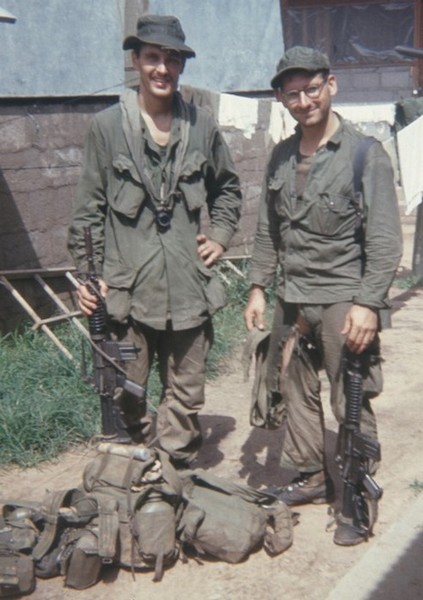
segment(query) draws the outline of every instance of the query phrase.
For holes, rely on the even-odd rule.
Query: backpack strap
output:
[[[59,509],[64,506],[68,505],[68,501],[75,489],[67,489],[54,492],[48,493],[46,497],[42,502],[41,511],[44,521],[45,521],[44,528],[32,553],[34,560],[39,560],[49,551],[56,537],[59,517]]]
[[[362,179],[367,153],[371,145],[377,141],[373,136],[366,136],[359,141],[355,153],[353,161],[353,179],[354,199],[357,209],[360,221],[362,225],[364,218],[364,209],[362,199]]]
[[[363,174],[365,161],[368,150],[372,144],[376,142],[375,138],[371,136],[366,136],[360,140],[356,149],[353,165],[353,180],[354,192],[357,193],[361,192],[362,188],[362,176]]]
[[[118,504],[116,498],[101,496],[98,494],[94,494],[98,508],[99,524],[98,551],[103,563],[111,563],[115,557],[117,545],[117,541],[119,529]]]

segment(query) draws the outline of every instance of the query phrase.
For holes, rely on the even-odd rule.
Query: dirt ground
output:
[[[92,600],[108,597],[118,600],[158,599],[175,600],[248,600],[252,599],[271,600],[281,597],[287,600],[325,600],[342,577],[364,556],[416,500],[416,491],[410,486],[417,480],[422,481],[422,398],[423,380],[422,355],[423,342],[421,332],[423,301],[423,290],[408,292],[393,290],[394,305],[393,328],[382,333],[384,359],[385,391],[373,404],[378,420],[383,462],[376,479],[384,490],[374,537],[364,544],[349,548],[338,547],[332,542],[333,532],[326,529],[331,519],[326,505],[299,507],[299,523],[294,530],[294,544],[284,553],[272,559],[261,549],[241,564],[232,565],[217,561],[178,563],[166,572],[161,582],[153,583],[151,573],[137,573],[134,580],[130,572],[123,570],[110,572],[105,580],[84,592],[64,588],[60,577],[47,581],[38,580],[36,591],[30,596],[35,600],[77,599]],[[208,385],[206,406],[200,418],[205,440],[199,459],[199,466],[221,476],[259,487],[287,483],[292,475],[279,467],[283,431],[264,431],[250,427],[248,417],[252,381],[244,381],[239,361],[235,358],[226,374]],[[80,447],[62,456],[55,464],[45,464],[36,469],[8,469],[0,472],[0,496],[10,498],[41,499],[45,491],[70,487],[79,483],[84,465],[94,456],[88,448]],[[406,577],[404,598],[413,600],[421,597],[416,574],[405,570],[399,565],[395,573],[397,582]],[[328,450],[332,455],[336,434],[336,425],[328,407],[324,392]],[[405,271],[410,268],[412,248],[412,226],[404,229],[406,245],[401,269]],[[340,482],[336,465],[331,461],[330,468],[337,483],[338,499]],[[387,591],[383,596],[385,600],[398,597],[397,593]]]

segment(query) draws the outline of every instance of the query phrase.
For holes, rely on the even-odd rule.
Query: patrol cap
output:
[[[195,57],[195,51],[185,44],[185,35],[179,20],[173,16],[151,15],[145,14],[138,19],[136,35],[131,35],[125,38],[123,45],[124,50],[132,49],[137,50],[142,42],[157,45],[163,48],[176,51],[182,54],[187,58]]]
[[[276,89],[279,87],[282,77],[288,72],[292,70],[303,70],[311,72],[319,71],[323,69],[330,70],[330,63],[327,55],[313,48],[301,46],[294,46],[285,52],[283,56],[280,60],[277,66],[277,74],[272,78],[271,83],[272,88]]]

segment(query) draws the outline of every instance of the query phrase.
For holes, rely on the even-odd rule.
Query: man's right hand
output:
[[[90,289],[89,285],[85,284],[80,284],[77,290],[77,294],[78,304],[81,311],[86,317],[91,317],[98,305],[99,300],[97,295]],[[105,298],[108,292],[108,288],[104,281],[100,279],[99,281],[100,291],[101,295]]]
[[[244,312],[244,319],[248,330],[250,331],[255,327],[260,330],[265,330],[264,314],[266,306],[266,302],[264,288],[253,284],[250,289],[249,296],[246,308]]]

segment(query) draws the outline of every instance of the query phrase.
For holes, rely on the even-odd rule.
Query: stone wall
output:
[[[82,160],[84,139],[92,114],[105,107],[113,101],[97,99],[86,102],[53,100],[49,101],[2,101],[0,105],[0,272],[32,269],[47,269],[71,266],[72,262],[66,249],[66,239],[73,196]],[[21,279],[12,282],[16,288],[43,318],[53,311],[52,303],[33,281]],[[8,330],[26,315],[4,287],[0,285],[0,331]],[[50,282],[57,292],[69,288],[63,280],[55,279]]]
[[[88,126],[93,114],[115,101],[115,99],[83,101],[3,101],[0,105],[0,204],[1,208],[0,231],[0,271],[67,268],[73,265],[66,248],[66,240],[73,198],[83,159],[83,145]],[[271,101],[249,101],[247,109],[261,107],[254,116],[253,131],[246,132],[228,123],[222,127],[237,165],[242,182],[244,201],[242,222],[229,253],[238,255],[250,252],[256,221],[256,212],[265,160],[272,142],[268,132]],[[32,280],[20,279],[13,283],[43,318],[55,309],[51,302]],[[4,331],[15,325],[25,314],[4,287],[0,285],[0,331]],[[195,100],[208,107],[218,120],[219,106],[219,94],[199,92]],[[63,279],[50,279],[55,291],[61,292],[69,287]],[[231,95],[230,111],[236,111],[237,104],[246,105],[244,100]],[[192,99],[192,91],[188,90],[185,94]],[[203,228],[208,226],[205,218]]]

